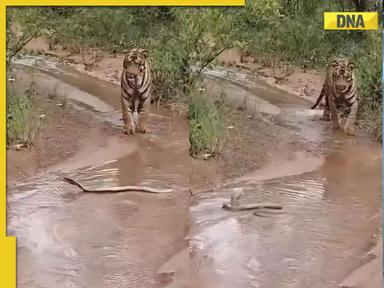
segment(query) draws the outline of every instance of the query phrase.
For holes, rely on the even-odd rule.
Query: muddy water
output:
[[[45,73],[36,73],[35,82],[47,90],[62,94],[74,101],[80,111],[90,113],[116,127],[116,136],[108,140],[106,145],[101,147],[94,139],[90,139],[75,157],[51,168],[49,172],[39,175],[29,183],[24,183],[8,188],[8,234],[17,236],[18,244],[18,287],[39,288],[66,287],[98,287],[102,288],[131,287],[160,287],[160,280],[155,273],[167,259],[187,246],[184,239],[188,231],[188,177],[189,173],[188,136],[187,124],[185,120],[171,118],[163,111],[153,110],[150,119],[152,134],[133,137],[120,135],[121,118],[118,86],[93,79],[75,71],[57,67],[52,63],[41,60],[38,67]],[[162,195],[132,192],[112,194],[83,194],[75,186],[62,182],[62,176],[71,176],[88,186],[103,187],[122,185],[143,185],[161,188],[173,188],[174,192]],[[23,65],[27,66],[31,63],[26,59]]]
[[[194,201],[194,205],[190,209],[191,225],[192,267],[192,287],[272,287],[295,287],[332,288],[337,287],[344,277],[367,260],[362,257],[372,245],[372,235],[378,232],[381,220],[381,148],[357,137],[348,137],[324,128],[325,124],[318,121],[311,121],[320,117],[308,109],[310,102],[298,99],[271,87],[265,88],[265,84],[254,79],[250,80],[244,75],[215,70],[209,72],[208,89],[213,96],[224,93],[237,103],[256,103],[248,106],[248,110],[259,109],[266,117],[271,115],[288,129],[292,130],[310,143],[321,142],[325,147],[320,157],[303,154],[293,155],[293,160],[286,162],[276,159],[263,168],[252,172],[226,185],[214,193],[205,194]],[[244,203],[267,201],[280,203],[284,208],[283,214],[264,214],[258,217],[249,212],[228,212],[220,208],[221,204],[229,200],[230,194],[234,187],[244,187]]]

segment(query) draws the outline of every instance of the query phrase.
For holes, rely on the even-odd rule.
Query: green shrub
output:
[[[37,135],[39,128],[39,120],[34,102],[35,100],[33,86],[24,92],[22,92],[10,85],[7,85],[7,101],[6,105],[7,119],[6,125],[7,129],[7,147],[18,144],[28,146],[32,145]]]
[[[225,135],[224,119],[219,107],[214,103],[212,99],[202,95],[196,95],[191,97],[188,108],[189,124],[189,128],[190,154],[195,157],[202,154],[207,154],[211,156],[217,156],[221,150]]]
[[[382,41],[381,34],[375,31],[367,34],[367,38],[365,44],[366,46],[364,50],[365,54],[356,56],[355,62],[357,63],[356,67],[357,77],[359,84],[360,103],[359,110],[359,116],[362,127],[366,128],[378,141],[382,141],[382,81],[382,58],[381,53]]]

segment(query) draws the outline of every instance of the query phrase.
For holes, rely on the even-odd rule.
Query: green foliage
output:
[[[286,11],[287,15],[294,15],[299,14],[312,15],[314,11],[318,8],[321,3],[321,1],[315,0],[283,0],[279,2],[281,2],[282,10]],[[273,1],[276,2],[278,1]]]
[[[357,76],[359,83],[360,105],[359,110],[360,122],[364,128],[366,128],[378,141],[382,141],[382,94],[383,90],[382,79],[382,54],[381,56],[382,41],[381,34],[375,31],[368,33],[365,43],[365,54],[361,55],[356,55],[355,61],[357,64]]]
[[[324,31],[323,26],[323,11],[340,10],[339,4],[332,2],[326,5],[320,1],[293,1],[271,0],[255,0],[250,1],[237,19],[239,26],[244,18],[247,23],[247,29],[242,29],[238,37],[242,41],[246,43],[245,47],[248,51],[257,56],[273,58],[275,60],[287,62],[307,66],[325,66],[331,58],[343,54],[347,57],[355,56],[356,51],[362,53],[362,48],[364,40],[365,34],[354,31]]]
[[[23,48],[26,44],[39,35],[42,29],[45,18],[39,9],[31,8],[26,8],[17,8],[7,9],[6,18],[6,63],[8,67],[13,57],[15,57]]]
[[[225,134],[224,119],[219,107],[209,98],[203,95],[195,95],[190,98],[188,110],[189,122],[189,128],[190,132],[189,136],[190,146],[190,154],[195,157],[202,154],[208,154],[211,156],[215,156],[219,154],[224,140]]]
[[[12,85],[7,85],[7,103],[6,107],[7,115],[7,124],[6,122],[7,130],[7,146],[19,144],[28,146],[32,145],[34,140],[37,135],[39,128],[39,120],[36,109],[35,100],[35,91],[32,84],[31,88],[23,92],[17,89]]]
[[[246,28],[240,32],[243,33],[247,33],[249,37],[253,32],[260,30],[264,27],[274,26],[279,24],[280,19],[282,16],[281,10],[280,12],[281,7],[278,1],[272,0],[255,0],[253,1],[249,1],[245,6],[240,12],[240,16],[236,20],[236,25],[241,25],[241,23],[245,23]]]
[[[199,72],[227,47],[231,46],[233,42],[233,22],[224,20],[230,16],[223,13],[218,9],[183,9],[175,8],[171,10],[172,16],[172,25],[164,25],[160,31],[158,37],[152,37],[149,42],[153,63],[155,94],[166,99],[181,95],[188,96],[195,82],[200,77]],[[191,73],[194,66],[196,73]]]

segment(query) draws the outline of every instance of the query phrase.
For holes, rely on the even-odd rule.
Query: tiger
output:
[[[127,134],[144,133],[150,133],[150,130],[146,128],[149,116],[149,108],[151,101],[151,91],[152,87],[151,72],[151,67],[149,53],[146,49],[133,48],[124,56],[123,63],[123,70],[121,76],[121,93],[122,113],[124,125],[123,131]],[[136,127],[135,122],[138,122]]]
[[[354,63],[345,59],[338,58],[332,61],[332,62],[327,68],[326,77],[320,94],[315,104],[310,109],[315,109],[321,102],[323,97],[325,97],[325,104],[323,114],[320,120],[324,121],[328,121],[332,120],[333,128],[336,129],[341,129],[345,134],[354,135],[354,127],[358,106],[358,100],[359,100],[356,80],[354,71],[355,67]],[[345,122],[342,126],[341,119],[342,117]]]

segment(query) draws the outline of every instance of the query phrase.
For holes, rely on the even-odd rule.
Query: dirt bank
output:
[[[94,118],[93,116],[87,113],[82,113],[72,107],[70,100],[65,100],[66,104],[60,103],[63,99],[51,99],[52,94],[37,88],[37,100],[39,104],[39,115],[42,116],[39,120],[39,128],[37,136],[32,146],[19,149],[16,147],[10,147],[7,151],[7,184],[11,185],[19,181],[25,181],[54,165],[63,161],[68,158],[72,157],[86,144],[88,139],[95,139],[95,142],[101,145],[105,145],[107,137],[104,135],[112,135],[116,133],[110,127]],[[27,87],[32,80],[30,74],[24,74],[18,83],[21,89]]]
[[[260,59],[252,55],[246,54],[239,49],[235,48],[226,51],[218,57],[217,62],[218,64],[229,67],[236,67],[236,68],[247,72],[262,79],[270,85],[275,86],[294,95],[306,98],[312,101],[317,98],[321,91],[324,79],[324,75],[323,71],[319,71],[312,69],[307,69],[279,63],[268,60]]]

